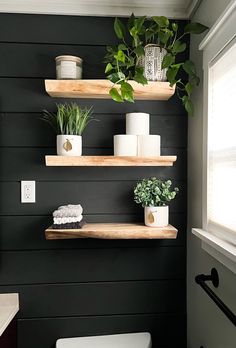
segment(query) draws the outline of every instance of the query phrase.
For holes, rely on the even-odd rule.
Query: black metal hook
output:
[[[211,273],[210,275],[198,274],[195,278],[196,283],[199,284],[208,295],[215,303],[227,317],[236,327],[236,316],[223,302],[213,291],[205,282],[207,281],[211,281],[213,285],[216,289],[219,285],[219,278],[217,270],[214,268],[212,268]]]
[[[219,278],[217,270],[214,268],[212,268],[211,273],[210,275],[206,275],[202,274],[197,275],[195,278],[196,283],[200,285],[201,282],[210,281],[212,282],[213,286],[217,288],[219,285]]]

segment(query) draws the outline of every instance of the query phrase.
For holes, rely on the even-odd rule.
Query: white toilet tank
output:
[[[56,343],[56,348],[151,348],[151,337],[150,333],[144,332],[145,333],[139,333],[120,334],[112,335],[97,336],[83,337],[79,337],[58,339]]]

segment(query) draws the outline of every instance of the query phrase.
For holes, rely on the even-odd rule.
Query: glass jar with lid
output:
[[[82,79],[82,60],[80,57],[68,55],[60,55],[62,56],[58,56],[55,58],[56,62],[56,73],[57,79]]]

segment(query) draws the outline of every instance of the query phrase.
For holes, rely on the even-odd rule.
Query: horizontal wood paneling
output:
[[[84,155],[111,155],[113,134],[125,133],[125,112],[146,112],[151,114],[151,133],[162,135],[162,155],[177,155],[178,159],[172,168],[49,168],[44,165],[44,154],[55,154],[55,136],[48,126],[40,120],[43,110],[56,111],[56,103],[73,100],[49,98],[44,89],[44,78],[55,78],[55,56],[62,54],[80,55],[83,59],[84,78],[104,78],[103,56],[106,45],[117,43],[113,28],[114,18],[4,14],[0,14],[0,166],[0,255],[0,292],[19,291],[21,307],[18,322],[18,348],[53,348],[57,338],[64,337],[144,331],[152,332],[153,348],[186,348],[185,262],[186,254],[186,232],[187,118],[182,106],[176,95],[168,101],[140,101],[133,103],[116,103],[110,100],[79,100],[80,105],[93,106],[95,116],[99,121],[90,125],[83,135]],[[77,240],[45,241],[44,229],[51,224],[51,212],[61,204],[82,202],[87,222],[128,222],[143,221],[143,209],[134,203],[132,190],[137,180],[149,176],[158,176],[164,179],[171,178],[174,184],[180,187],[180,193],[171,206],[170,222],[179,230],[177,240],[126,240],[113,241],[105,240]],[[36,180],[36,204],[20,204],[20,180]]]
[[[79,248],[111,248],[122,247],[126,248],[131,247],[140,247],[177,246],[184,246],[185,244],[186,216],[184,214],[174,213],[170,215],[170,223],[178,229],[177,239],[173,240],[154,240],[150,241],[146,240],[115,240],[117,241],[87,239],[79,240],[66,240],[46,241],[43,231],[52,224],[52,216],[4,216],[0,217],[0,226],[1,236],[0,238],[1,250],[20,250],[63,249],[70,248],[74,249]],[[143,214],[137,215],[98,215],[86,215],[85,218],[90,222],[143,222]]]
[[[0,148],[0,161],[4,164],[0,173],[0,177],[1,181],[18,181],[23,179],[25,180],[33,178],[38,181],[54,181],[56,177],[56,181],[83,181],[94,180],[94,173],[96,173],[96,180],[100,181],[103,180],[138,180],[142,177],[147,176],[157,176],[164,179],[167,178],[171,178],[177,180],[186,180],[186,151],[173,148],[171,149],[164,149],[161,153],[177,155],[177,160],[172,167],[138,167],[134,169],[133,167],[124,168],[120,167],[107,167],[104,171],[103,167],[96,168],[92,167],[46,167],[45,162],[45,155],[55,154],[55,150],[50,148],[41,149],[35,148]],[[88,152],[91,154],[100,152],[95,149],[90,149],[87,152],[85,148],[83,153]],[[100,151],[103,152],[102,148]]]
[[[56,147],[55,134],[49,125],[41,120],[42,113],[37,113],[33,114],[27,113],[2,113],[0,116],[0,146],[15,147]],[[99,121],[90,124],[83,134],[83,147],[113,148],[113,134],[125,134],[125,114],[117,113],[114,114],[108,113],[102,114],[94,114],[94,118]],[[179,116],[172,115],[166,116],[157,113],[160,111],[156,109],[157,114],[150,117],[150,125],[151,133],[161,135],[161,144],[162,148],[186,148],[187,142],[187,118],[185,115]],[[14,133],[9,126],[9,121],[14,127]],[[178,165],[178,161],[175,165]]]
[[[20,182],[0,183],[0,215],[46,215],[54,211],[57,207],[68,203],[75,204],[81,203],[84,209],[84,213],[89,214],[102,214],[106,213],[113,214],[143,214],[143,210],[141,206],[136,204],[133,200],[133,191],[136,181],[100,181],[66,182],[37,182],[36,187],[36,204],[20,204]],[[186,192],[183,182],[173,182],[180,190],[175,200],[170,203],[170,212],[184,212],[186,204]],[[96,168],[92,168],[94,175],[96,178]]]
[[[33,251],[4,252],[0,253],[1,269],[0,285],[29,284],[85,282],[98,281],[108,281],[141,280],[179,278],[179,274],[183,275],[185,272],[185,251],[183,247],[177,248],[160,247],[146,248],[120,248],[109,249],[81,249]]]
[[[172,280],[151,281],[117,282],[93,283],[79,284],[75,283],[71,284],[59,284],[15,286],[0,287],[0,293],[13,292],[18,292],[20,297],[20,310],[18,318],[38,318],[68,316],[94,316],[102,314],[104,315],[131,314],[148,314],[161,312],[170,313],[184,312],[185,308],[185,292],[182,290],[184,286],[184,279],[180,280]],[[32,292],[34,297],[32,302]],[[176,295],[172,296],[173,292]]]
[[[114,19],[112,18],[89,17],[44,15],[6,14],[1,13],[0,17],[1,21],[0,32],[0,41],[5,42],[41,43],[56,44],[79,45],[77,44],[94,45],[106,45],[113,44],[116,40],[114,31],[112,30]]]
[[[179,348],[186,347],[186,320],[184,314],[174,315],[176,314],[148,315],[147,314],[141,315],[135,315],[103,316],[92,317],[66,318],[59,318],[18,320],[18,343],[20,347],[31,348],[54,347],[55,342],[59,338],[94,335],[111,334],[145,331],[151,333],[154,347],[159,347],[164,346],[170,348]],[[31,331],[33,334],[28,335]]]
[[[101,79],[105,77],[104,69],[105,71],[104,57],[106,50],[106,46],[82,46],[76,45],[72,46],[68,45],[56,45],[52,44],[48,45],[41,45],[30,43],[31,44],[5,43],[0,43],[0,53],[2,57],[2,63],[0,67],[0,77],[29,77],[49,79],[56,79],[56,70],[55,57],[61,55],[73,55],[81,57],[83,60],[83,79]]]

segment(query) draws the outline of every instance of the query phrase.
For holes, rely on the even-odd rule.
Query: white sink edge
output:
[[[5,294],[0,294],[0,337],[15,316],[19,310],[19,294],[17,293],[7,293]]]

